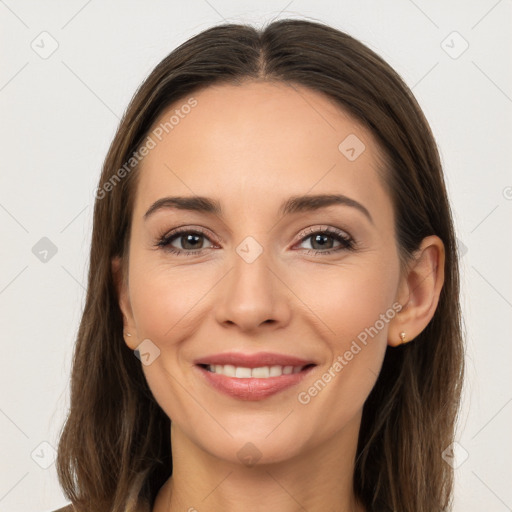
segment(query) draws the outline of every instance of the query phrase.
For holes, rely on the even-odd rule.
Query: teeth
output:
[[[255,368],[237,367],[230,365],[208,365],[207,370],[211,372],[231,377],[242,378],[261,378],[278,377],[282,375],[286,375],[299,373],[304,367],[300,366],[296,367],[292,366],[281,366],[277,365],[273,366],[267,366]]]
[[[260,378],[268,378],[269,376],[273,376],[269,370],[269,367],[259,367],[261,368],[256,368],[252,369],[251,376],[251,377]]]
[[[218,373],[222,373],[227,376],[231,377],[235,377],[236,375],[236,370],[235,366],[231,365],[223,365],[225,366],[220,365],[216,365],[216,369],[215,372]]]
[[[238,378],[250,378],[251,376],[251,369],[242,367],[236,367],[235,373],[235,377]],[[219,373],[221,372],[217,372],[217,365],[216,367],[216,372]]]
[[[270,377],[281,376],[283,372],[283,371],[281,366],[271,366],[270,369]]]

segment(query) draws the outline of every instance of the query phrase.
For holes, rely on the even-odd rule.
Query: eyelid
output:
[[[300,242],[306,237],[314,233],[325,232],[331,234],[335,234],[342,235],[349,239],[354,240],[352,236],[345,230],[328,225],[317,225],[306,228],[298,234],[298,238]]]
[[[167,240],[175,236],[185,233],[191,233],[195,232],[199,233],[207,238],[214,243],[224,243],[221,237],[214,235],[211,231],[206,228],[200,226],[192,225],[183,225],[172,229],[171,231],[165,232],[161,235],[157,237],[158,241],[163,239]]]

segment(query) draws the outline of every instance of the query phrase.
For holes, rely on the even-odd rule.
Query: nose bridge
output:
[[[256,239],[256,236],[246,236],[234,249],[229,264],[232,269],[226,277],[225,284],[222,291],[222,298],[218,301],[216,314],[219,322],[224,323],[233,323],[245,330],[251,330],[266,322],[279,323],[286,321],[288,317],[286,299],[281,281],[275,275],[271,268],[273,259],[270,249],[264,246],[269,238],[261,234],[259,237],[262,243]]]
[[[269,267],[271,264],[272,256],[267,243],[268,238],[258,237],[264,243],[262,243],[252,236],[247,236],[242,241],[235,249],[232,259],[233,268],[232,285],[236,285],[237,291],[243,291],[245,287],[255,289],[254,285],[258,285],[259,291],[265,293],[265,295],[272,295],[272,286],[270,282],[271,273]]]

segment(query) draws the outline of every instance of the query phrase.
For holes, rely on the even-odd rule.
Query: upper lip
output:
[[[283,354],[267,352],[263,352],[248,354],[233,352],[220,353],[202,357],[193,362],[198,365],[231,365],[240,367],[255,368],[266,366],[305,366],[311,364],[315,364],[314,361],[308,360],[294,356]]]

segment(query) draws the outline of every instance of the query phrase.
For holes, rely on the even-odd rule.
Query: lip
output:
[[[294,356],[265,352],[253,354],[229,353],[211,355],[196,360],[194,367],[205,381],[216,390],[233,398],[250,401],[262,400],[296,385],[303,380],[316,365],[314,362]],[[298,373],[281,375],[277,377],[259,378],[236,378],[211,372],[201,365],[231,365],[252,368],[275,365],[284,366],[307,366]]]

